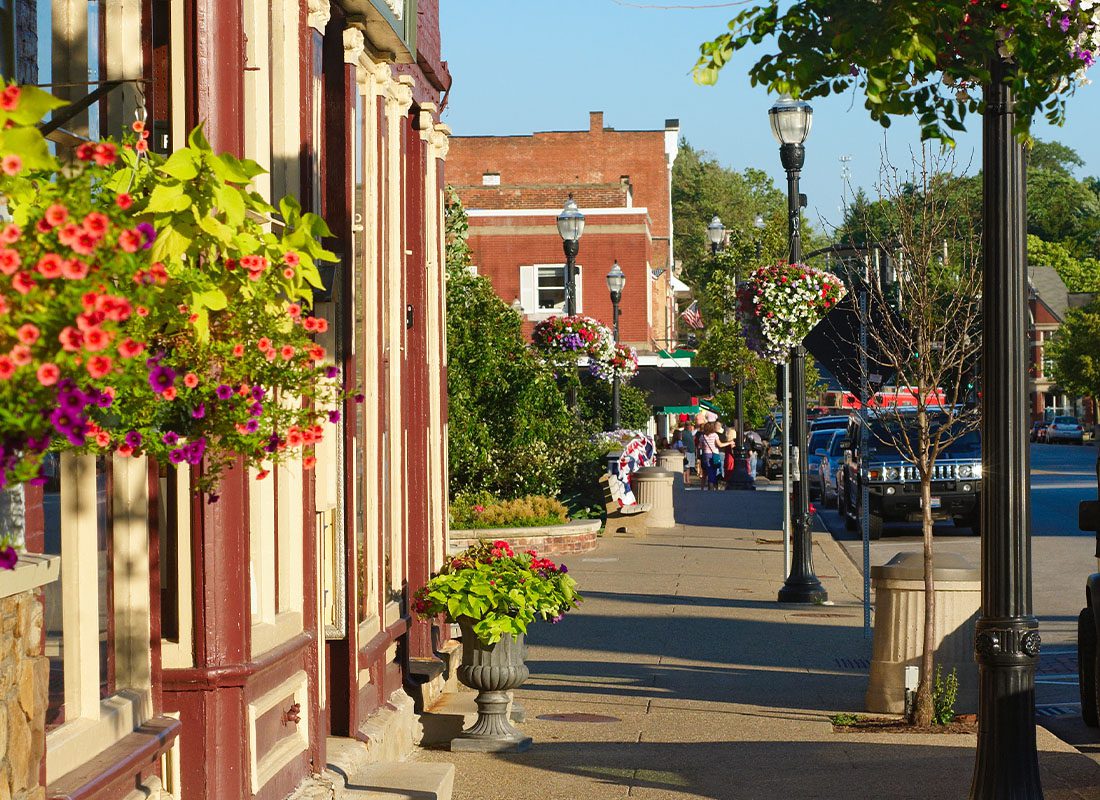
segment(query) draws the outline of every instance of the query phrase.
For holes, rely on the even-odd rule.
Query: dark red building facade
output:
[[[0,7],[0,21],[16,46],[0,52],[0,68],[23,81],[57,85],[56,93],[74,100],[102,86],[98,99],[51,136],[62,146],[117,133],[135,114],[151,124],[155,148],[169,153],[200,122],[213,147],[271,166],[254,188],[272,199],[290,193],[324,216],[334,235],[326,245],[341,256],[329,294],[319,296],[315,312],[331,323],[322,341],[361,402],[349,401],[320,448],[315,472],[284,464],[263,481],[241,468],[226,473],[215,504],[195,493],[187,469],[168,469],[137,459],[62,456],[51,484],[25,490],[27,550],[61,558],[61,576],[43,591],[43,638],[51,674],[39,780],[48,798],[182,797],[191,800],[288,797],[324,767],[329,735],[360,743],[365,761],[402,757],[418,738],[414,700],[438,685],[441,660],[453,651],[445,635],[413,617],[408,599],[446,554],[446,375],[443,270],[443,167],[449,139],[438,113],[451,78],[441,57],[438,0],[117,0],[21,0]]]

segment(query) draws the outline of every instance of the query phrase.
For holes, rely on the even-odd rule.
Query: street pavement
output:
[[[1096,467],[1097,450],[1095,446],[1031,444],[1031,507],[1034,610],[1040,622],[1043,645],[1037,684],[1037,703],[1040,722],[1090,752],[1100,751],[1100,733],[1081,724],[1076,655],[1076,630],[1078,614],[1084,604],[1085,579],[1097,570],[1094,533],[1078,531],[1078,502],[1097,498]],[[887,525],[881,540],[870,543],[870,564],[881,565],[900,552],[921,550],[919,524],[896,523]],[[968,528],[956,529],[948,521],[935,526],[935,552],[958,552],[978,567],[980,560],[980,541]],[[847,532],[836,509],[826,509],[818,502],[818,517],[859,568],[863,563],[863,544],[860,532]]]
[[[955,798],[968,794],[976,743],[973,735],[897,735],[834,733],[828,717],[837,711],[862,712],[868,645],[862,634],[861,576],[838,544],[824,532],[815,535],[814,559],[832,605],[782,606],[774,599],[782,582],[781,495],[771,492],[688,492],[676,490],[676,527],[635,539],[604,537],[596,551],[566,560],[587,600],[560,625],[535,624],[530,631],[529,680],[515,695],[528,714],[522,729],[536,740],[532,750],[523,754],[484,754],[423,750],[417,760],[456,764],[455,800],[603,800],[607,798],[766,800],[783,797],[857,800]],[[1100,799],[1100,766],[1040,728],[1038,739],[1047,800]]]

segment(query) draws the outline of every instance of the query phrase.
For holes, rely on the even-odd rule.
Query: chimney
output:
[[[590,133],[602,133],[604,127],[603,116],[603,111],[592,111],[590,114]]]

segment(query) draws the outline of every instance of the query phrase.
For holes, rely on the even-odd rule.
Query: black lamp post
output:
[[[1036,748],[1035,715],[1035,675],[1041,642],[1032,608],[1029,496],[1027,344],[1027,304],[1024,152],[1014,131],[1015,113],[1010,67],[1000,56],[991,63],[991,81],[983,92],[986,102],[983,119],[983,297],[982,385],[983,483],[981,497],[981,612],[976,625],[975,645],[979,676],[978,744],[970,800],[1039,800],[1043,797]]]
[[[612,303],[613,317],[613,332],[616,345],[620,342],[619,322],[619,306],[626,281],[626,277],[617,261],[616,261],[606,277],[606,281]],[[613,374],[612,391],[612,414],[613,430],[617,430],[621,427],[620,416],[620,377],[617,370]]]
[[[793,542],[791,571],[778,594],[778,601],[794,603],[820,603],[827,600],[827,593],[814,572],[812,560],[811,518],[809,513],[807,483],[808,472],[806,399],[805,390],[805,349],[800,344],[791,349],[790,361],[791,419],[790,424],[791,437],[797,447],[798,463],[792,490],[792,536]],[[768,110],[772,131],[779,144],[781,160],[787,175],[788,193],[789,260],[793,265],[801,260],[800,214],[805,202],[799,191],[799,179],[805,156],[804,142],[810,131],[812,123],[812,109],[808,103],[783,96]]]
[[[556,218],[558,231],[562,239],[564,253],[566,258],[564,280],[564,314],[571,316],[577,314],[576,303],[575,262],[579,249],[579,242],[583,231],[585,219],[571,193],[562,211]]]

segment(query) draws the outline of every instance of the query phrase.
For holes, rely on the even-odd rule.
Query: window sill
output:
[[[254,659],[282,644],[287,642],[303,631],[303,615],[297,611],[280,612],[271,622],[260,622],[252,625],[252,631],[251,654]]]
[[[124,690],[100,702],[99,719],[80,718],[64,724],[46,736],[47,765],[47,782],[51,784],[59,778],[79,769],[105,750],[131,734],[144,723],[151,705],[149,694],[130,690]]]
[[[60,556],[25,553],[21,553],[15,569],[0,571],[0,598],[8,597],[38,588],[53,582],[58,578],[60,567]]]

